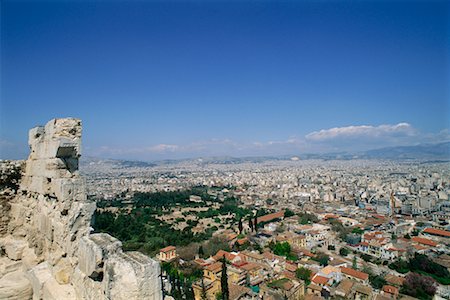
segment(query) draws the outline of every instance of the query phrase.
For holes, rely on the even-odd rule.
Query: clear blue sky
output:
[[[445,140],[449,137],[449,105],[450,6],[448,1],[401,2],[362,1],[357,3],[343,1],[273,2],[237,1],[233,2],[67,1],[1,1],[1,61],[0,158],[26,157],[27,130],[56,117],[72,116],[83,119],[85,155],[151,160],[155,159],[209,155],[251,155],[282,154],[359,149]]]

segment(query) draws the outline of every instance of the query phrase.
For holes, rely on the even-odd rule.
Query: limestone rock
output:
[[[4,245],[4,249],[6,254],[10,259],[15,260],[19,260],[22,258],[22,254],[26,246],[26,242],[21,240],[7,240]]]
[[[31,151],[24,167],[13,167],[0,163],[0,179],[3,179],[3,169],[14,170],[16,179],[12,180],[8,186],[0,184],[0,248],[5,250],[7,257],[0,257],[0,295],[0,299],[29,299],[32,294],[34,299],[162,299],[159,275],[160,271],[159,263],[140,253],[134,252],[126,253],[122,252],[122,243],[108,234],[90,234],[92,215],[96,208],[95,203],[87,198],[84,180],[78,172],[78,160],[81,154],[81,120],[72,118],[50,120],[45,126],[35,127],[29,131],[29,143]],[[26,270],[26,277],[21,270]],[[21,280],[16,280],[20,274]]]
[[[24,272],[18,270],[7,274],[0,279],[0,299],[5,299],[14,300],[12,299],[22,300],[31,299],[32,295],[32,289],[31,285],[29,281],[26,277]]]

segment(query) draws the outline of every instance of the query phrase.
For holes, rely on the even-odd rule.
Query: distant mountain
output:
[[[450,160],[450,142],[442,142],[444,143],[432,144],[424,144],[413,146],[409,146],[389,147],[377,149],[366,151],[361,155],[363,158],[384,159],[409,159],[432,160]]]
[[[117,169],[122,168],[147,168],[159,165],[175,164],[183,162],[189,162],[200,165],[215,164],[261,163],[267,161],[291,161],[316,159],[325,160],[341,160],[366,159],[412,160],[433,161],[450,161],[450,141],[436,144],[424,144],[413,146],[408,146],[388,147],[353,153],[349,152],[321,153],[309,153],[297,155],[270,156],[250,157],[233,157],[229,156],[211,157],[206,157],[183,159],[171,159],[152,162],[112,159],[105,159],[89,157],[82,157],[80,164],[81,168],[89,166],[106,166]]]

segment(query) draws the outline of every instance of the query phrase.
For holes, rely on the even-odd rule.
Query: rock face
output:
[[[141,253],[131,252],[123,252],[121,242],[107,234],[90,234],[91,217],[95,209],[95,203],[86,198],[84,181],[78,171],[78,160],[81,152],[81,120],[68,118],[51,120],[45,127],[37,127],[30,130],[29,135],[30,154],[20,181],[17,172],[21,165],[12,166],[1,162],[0,175],[1,182],[0,205],[1,215],[0,228],[0,299],[162,299],[161,287],[159,278],[160,270],[159,264]]]

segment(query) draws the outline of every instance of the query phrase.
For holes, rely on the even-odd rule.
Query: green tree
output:
[[[254,227],[251,216],[249,219],[249,226],[251,231],[252,231],[254,230],[253,226]]]
[[[203,257],[204,255],[204,251],[202,245],[200,245],[198,251],[198,253],[199,257]]]
[[[240,217],[238,224],[239,234],[242,234],[243,227],[242,220]]]
[[[357,270],[357,258],[355,254],[353,257],[352,264],[352,268],[356,270]]]
[[[289,243],[287,242],[281,242],[283,243],[277,242],[274,247],[274,251],[273,249],[274,254],[282,256],[288,256],[291,252],[291,247]]]
[[[291,210],[287,208],[284,213],[284,217],[287,218],[295,215],[295,213]]]
[[[258,225],[257,216],[255,216],[254,219],[254,227],[256,233],[258,230]]]
[[[311,281],[310,282],[311,272],[312,274],[311,270],[308,269],[303,267],[301,267],[296,270],[296,277],[304,281],[305,281],[306,286],[307,284],[308,286]]]
[[[229,300],[229,296],[228,281],[227,272],[226,259],[224,254],[222,262],[221,286],[222,300]]]
[[[339,253],[340,255],[345,257],[346,256],[351,252],[346,248],[345,247],[341,247],[339,251]]]

